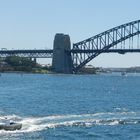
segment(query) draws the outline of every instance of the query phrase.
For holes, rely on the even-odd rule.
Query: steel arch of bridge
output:
[[[129,43],[131,42],[132,45],[133,41],[133,37],[136,35],[139,42],[140,26],[140,20],[138,20],[136,21],[130,22],[116,27],[101,33],[85,40],[77,43],[73,44],[73,47],[71,51],[73,62],[73,68],[74,72],[76,72],[90,61],[99,55],[99,54],[104,53],[115,52],[123,54],[127,52],[140,52],[140,49],[138,45],[136,49],[135,50],[134,48],[129,46],[125,47],[125,41],[129,39]],[[120,48],[116,46],[120,43],[121,43],[121,47]],[[123,42],[123,46],[122,44]]]

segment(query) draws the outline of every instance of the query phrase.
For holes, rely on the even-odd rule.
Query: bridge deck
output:
[[[53,50],[49,49],[51,50],[46,50],[40,49],[38,50],[0,50],[0,57],[4,57],[16,55],[15,56],[27,57],[36,58],[52,58],[53,56]],[[121,54],[130,53],[139,53],[140,51],[140,49],[117,49],[101,50],[98,49],[94,50],[74,50],[75,49],[66,52],[74,54],[91,53],[97,53],[95,52],[102,53],[117,53]]]
[[[95,50],[82,50],[78,49],[80,50],[71,50],[71,53],[75,53],[73,54],[80,53],[118,53],[122,54],[129,53],[139,53],[140,51],[140,49],[116,49],[102,50],[97,49]]]

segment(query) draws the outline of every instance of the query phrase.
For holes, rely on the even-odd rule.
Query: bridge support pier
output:
[[[69,35],[60,34],[56,34],[55,36],[53,48],[53,54],[52,67],[54,72],[59,73],[65,73],[69,74],[72,73],[72,60],[70,51],[68,54],[69,49],[70,50],[71,50],[71,46],[70,39]]]

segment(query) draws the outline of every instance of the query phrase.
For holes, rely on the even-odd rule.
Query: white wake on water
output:
[[[135,124],[140,123],[140,113],[132,112],[115,112],[113,113],[109,112],[107,113],[100,113],[90,114],[72,115],[58,115],[54,116],[36,117],[22,117],[15,115],[4,116],[0,116],[0,120],[3,117],[5,117],[9,119],[16,121],[14,122],[22,123],[22,129],[20,130],[12,131],[8,131],[0,130],[0,135],[2,135],[8,133],[26,133],[45,130],[52,128],[62,127],[66,127],[68,126],[70,127],[74,126],[89,127],[96,125],[108,125],[131,124]]]

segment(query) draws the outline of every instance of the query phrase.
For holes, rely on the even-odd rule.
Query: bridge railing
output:
[[[22,57],[35,58],[52,58],[53,56],[53,50],[45,50],[41,49],[43,50],[39,49],[41,50],[0,50],[0,57],[2,58],[10,56],[18,56]]]

